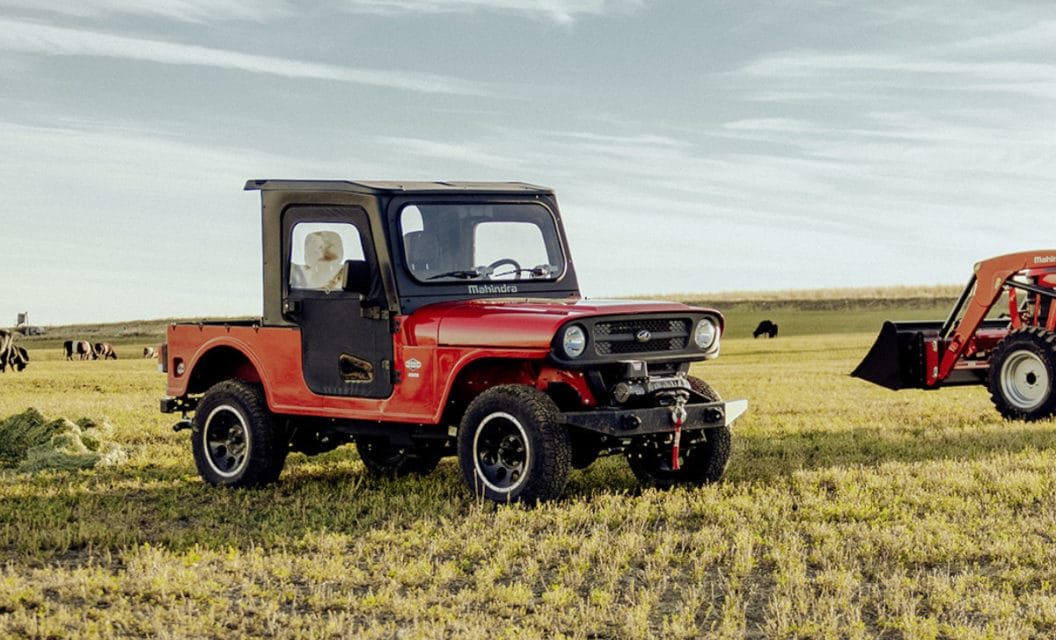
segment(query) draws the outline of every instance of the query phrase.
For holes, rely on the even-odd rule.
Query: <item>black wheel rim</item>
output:
[[[206,458],[213,471],[224,477],[234,477],[242,471],[248,459],[249,445],[249,434],[245,421],[240,412],[230,405],[223,405],[213,410],[208,416],[202,435]]]
[[[495,492],[510,493],[524,482],[531,459],[526,433],[520,422],[508,413],[495,413],[486,417],[479,425],[474,440],[474,464],[479,477],[484,484]]]

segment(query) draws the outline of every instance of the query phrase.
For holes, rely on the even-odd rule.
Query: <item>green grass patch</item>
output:
[[[21,472],[38,472],[48,470],[69,470],[93,468],[98,465],[107,466],[122,463],[126,457],[124,450],[110,439],[113,431],[112,426],[105,422],[98,423],[86,418],[79,419],[76,423],[64,418],[59,418],[49,421],[37,410],[31,408],[0,421],[0,467],[13,468]]]
[[[172,417],[156,413],[165,380],[150,361],[66,362],[56,356],[36,357],[25,373],[0,375],[0,415],[16,414],[33,405],[52,416],[107,415],[116,440],[131,449],[123,466],[26,474],[0,470],[0,636],[20,637],[571,638],[1013,638],[1056,637],[1056,422],[1003,422],[980,387],[894,393],[848,377],[875,337],[875,327],[798,336],[783,327],[848,327],[862,321],[846,310],[790,310],[776,341],[728,336],[721,359],[692,367],[727,398],[749,398],[752,408],[735,427],[734,448],[726,483],[665,492],[639,489],[624,460],[608,457],[571,476],[565,499],[535,508],[496,506],[468,498],[453,458],[429,475],[392,481],[371,479],[350,446],[315,457],[292,455],[278,485],[246,492],[204,486],[195,472],[187,432],[171,432]],[[929,308],[906,317],[929,317]]]

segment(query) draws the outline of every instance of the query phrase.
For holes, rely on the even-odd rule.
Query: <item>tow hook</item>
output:
[[[683,394],[677,394],[675,403],[671,409],[671,419],[675,428],[673,437],[672,458],[671,466],[673,471],[680,471],[680,466],[679,459],[681,432],[687,416],[687,412],[685,408],[686,399]]]
[[[185,412],[182,418],[175,424],[174,424],[172,428],[174,432],[179,432],[183,430],[193,430],[194,427],[193,422]]]

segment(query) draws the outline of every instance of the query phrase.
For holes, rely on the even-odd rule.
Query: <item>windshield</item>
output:
[[[423,282],[542,280],[554,280],[564,272],[564,261],[554,219],[546,208],[537,204],[414,204],[403,207],[400,213],[400,225],[407,266],[416,279]]]

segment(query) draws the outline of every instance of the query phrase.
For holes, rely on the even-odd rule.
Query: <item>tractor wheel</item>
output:
[[[458,454],[464,481],[474,494],[498,502],[534,502],[554,499],[560,496],[567,481],[571,463],[571,445],[567,429],[558,422],[559,410],[551,398],[533,387],[522,385],[500,385],[484,391],[469,404],[461,422],[458,434]]]
[[[684,448],[680,452],[679,470],[673,470],[671,463],[671,446],[637,446],[627,452],[628,464],[639,482],[645,486],[660,488],[668,488],[676,484],[692,484],[697,485],[717,482],[723,479],[731,451],[732,431],[728,425],[704,431],[705,440]],[[688,379],[693,390],[703,396],[710,402],[720,401],[721,397],[709,384],[690,375]]]
[[[200,475],[207,482],[215,486],[240,487],[256,487],[276,482],[284,465],[288,447],[287,440],[269,410],[262,392],[259,388],[240,381],[229,380],[214,385],[205,393],[196,410],[192,435],[192,452]]]
[[[991,357],[988,373],[988,384],[994,404],[1004,418],[1034,421],[1056,415],[1056,394],[1053,387],[1056,382],[1056,335],[1037,326],[1013,331],[995,348]]]
[[[436,468],[442,456],[442,447],[429,444],[413,445],[398,445],[391,442],[388,438],[376,436],[356,437],[356,449],[368,472],[374,476],[394,478],[412,474],[428,474]]]

